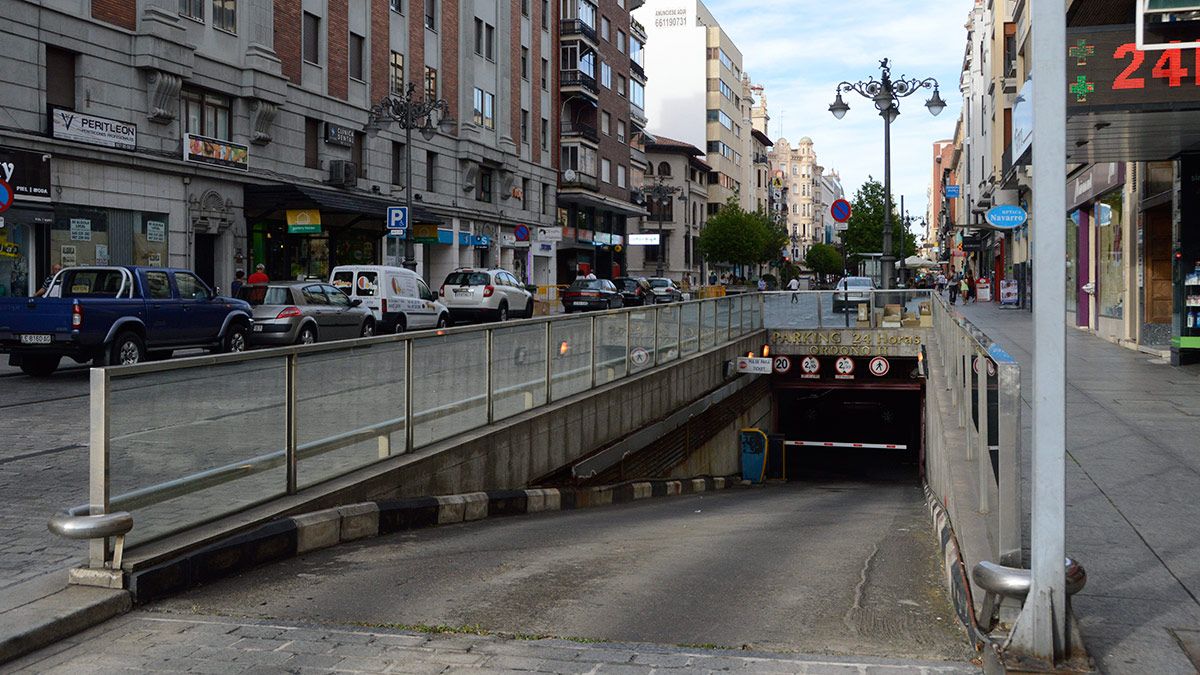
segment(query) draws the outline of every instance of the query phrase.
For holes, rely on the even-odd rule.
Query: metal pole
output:
[[[976,376],[977,380],[976,395],[977,435],[976,439],[979,450],[978,475],[979,505],[979,513],[991,513],[990,494],[993,484],[989,441],[988,412],[988,358],[982,354],[975,354],[979,364],[979,372]]]
[[[1021,548],[1020,477],[1021,467],[1019,459],[1021,419],[1020,370],[1016,364],[998,364],[998,387],[999,497],[999,543],[1000,563],[1007,566],[1021,567]]]
[[[413,409],[413,397],[414,389],[413,385],[414,343],[413,339],[408,339],[405,352],[406,363],[405,368],[405,398],[404,402],[405,412],[405,452],[411,453],[414,449]]]
[[[297,354],[293,353],[287,356],[285,363],[286,370],[285,381],[286,456],[286,493],[290,495],[295,494],[298,489],[298,458],[297,454],[298,440],[298,360]]]
[[[414,257],[412,195],[412,119],[405,119],[401,121],[404,126],[406,142],[404,150],[405,156],[405,203],[408,215],[406,223],[405,238],[405,259],[402,265],[407,269],[415,271],[417,266]]]
[[[893,226],[891,212],[891,184],[890,131],[891,119],[890,109],[882,112],[885,122],[884,145],[885,160],[884,171],[885,208],[882,241],[881,273],[882,277],[881,286],[884,290],[891,289],[894,260],[892,252],[893,246]]]
[[[486,345],[485,352],[486,364],[485,362],[486,375],[485,379],[486,385],[486,410],[487,420],[490,425],[494,421],[493,370],[493,329],[487,329],[485,333],[485,341]]]
[[[107,397],[108,393],[109,378],[107,370],[103,368],[91,368],[90,373],[90,391],[89,404],[90,408],[89,455],[89,491],[90,515],[106,514],[109,510],[109,414]],[[89,567],[96,569],[103,568],[107,559],[108,547],[108,538],[89,539]]]
[[[1043,227],[1033,239],[1034,289],[1034,353],[1038,362],[1033,374],[1031,565],[1031,589],[1016,623],[1009,648],[1028,656],[1053,663],[1058,658],[1067,655],[1065,576],[1062,568],[1065,555],[1065,268],[1065,230],[1060,227]],[[1033,162],[1036,171],[1034,223],[1059,223],[1066,212],[1065,181],[1066,169],[1065,152],[1066,100],[1058,86],[1037,88],[1033,96],[1034,131]],[[1041,82],[1065,82],[1066,73],[1065,13],[1061,4],[1040,1],[1031,5],[1033,59]]]
[[[660,204],[660,212],[658,215],[658,229],[659,241],[656,270],[656,276],[661,278],[663,275],[663,259],[666,253],[666,247],[663,238],[663,228],[664,214],[662,211],[665,205]]]

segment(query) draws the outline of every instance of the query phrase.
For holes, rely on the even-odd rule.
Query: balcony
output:
[[[598,89],[596,80],[593,76],[578,70],[571,70],[565,69],[560,71],[560,91],[577,91],[581,93],[588,94],[594,99],[598,100]]]
[[[597,33],[595,28],[580,19],[562,19],[560,22],[560,36],[562,40],[577,39],[581,39],[587,41],[594,50],[598,50],[599,46]]]
[[[634,126],[640,129],[644,129],[647,126],[648,122],[644,109],[631,101],[630,104],[630,111],[631,121]]]
[[[598,190],[598,178],[572,169],[565,169],[560,176],[560,189],[579,188],[593,190]]]
[[[753,163],[757,164],[770,165],[770,161],[767,155],[762,153],[754,153],[753,159]]]
[[[645,151],[639,148],[630,146],[630,159],[631,163],[642,167],[648,166],[648,161]]]
[[[563,138],[580,138],[591,142],[594,144],[599,144],[599,135],[596,128],[587,124],[576,122],[563,122],[560,126],[560,131]]]
[[[631,59],[630,62],[630,72],[631,76],[645,84],[647,79],[646,74],[642,65]]]
[[[643,44],[648,40],[645,28],[641,23],[631,16],[630,19],[630,26],[631,34],[640,38]]]
[[[630,0],[628,3],[628,10],[631,12],[643,6],[644,4],[644,0]]]

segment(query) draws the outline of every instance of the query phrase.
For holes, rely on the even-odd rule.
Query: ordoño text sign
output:
[[[917,357],[925,336],[922,332],[902,329],[813,329],[809,330],[770,330],[769,341],[772,353],[783,355]]]

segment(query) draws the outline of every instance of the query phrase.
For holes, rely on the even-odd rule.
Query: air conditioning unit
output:
[[[342,160],[334,160],[330,162],[329,184],[341,187],[351,188],[357,186],[358,172],[358,166],[353,162]]]

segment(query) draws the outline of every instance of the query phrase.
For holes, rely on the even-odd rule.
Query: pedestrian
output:
[[[42,286],[35,293],[35,297],[41,297],[45,295],[49,292],[53,279],[62,269],[62,265],[58,263],[54,263],[51,268],[50,274],[45,278]]]
[[[265,265],[261,263],[256,265],[255,272],[249,276],[247,282],[250,284],[261,284],[268,283],[270,280],[265,271]]]
[[[586,280],[595,280],[598,278],[593,271],[589,268],[586,272],[583,277]]]
[[[798,278],[794,277],[788,282],[787,287],[789,291],[798,291],[800,284]]]
[[[245,271],[239,268],[235,272],[235,280],[230,284],[231,295],[236,298],[238,296],[239,292],[245,283]]]
[[[967,298],[970,302],[975,303],[977,298],[977,289],[976,278],[971,274],[969,274],[966,279],[967,289]]]
[[[957,285],[958,290],[964,304],[967,303],[969,296],[969,287],[966,275],[962,276]]]
[[[709,279],[708,277],[708,282],[710,286],[716,286],[718,282],[718,278],[715,272],[710,272]]]

